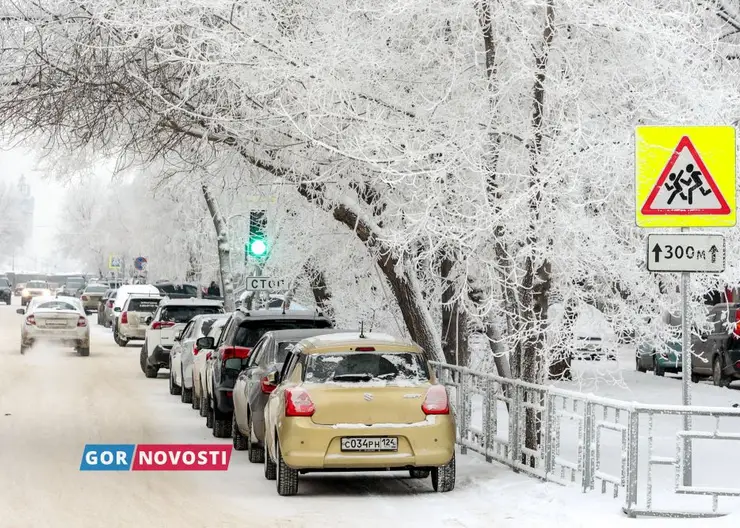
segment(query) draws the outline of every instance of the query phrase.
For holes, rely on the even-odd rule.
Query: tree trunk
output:
[[[412,339],[427,352],[432,360],[444,362],[445,358],[440,341],[434,330],[434,323],[424,301],[413,266],[406,264],[401,275],[396,272],[398,261],[395,257],[381,257],[378,261],[378,265],[388,280],[398,304],[406,326]]]
[[[224,299],[224,308],[226,312],[231,312],[235,310],[234,287],[231,269],[230,256],[230,247],[228,241],[228,234],[226,222],[221,213],[217,200],[215,199],[206,185],[202,184],[201,189],[215,228],[218,247],[219,269],[222,284],[221,288]]]
[[[468,315],[460,301],[454,281],[450,280],[454,265],[454,261],[448,256],[444,256],[440,263],[440,274],[444,287],[442,294],[442,342],[443,352],[447,363],[466,367],[470,365],[467,328]]]
[[[331,304],[331,294],[328,288],[323,271],[319,268],[314,260],[310,259],[304,263],[303,269],[308,278],[312,293],[317,307],[325,314],[333,320],[334,316],[333,310]]]

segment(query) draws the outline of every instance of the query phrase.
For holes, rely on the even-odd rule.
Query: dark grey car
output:
[[[296,329],[266,332],[258,342],[251,353],[247,364],[236,380],[233,391],[232,435],[234,448],[238,450],[247,450],[249,461],[256,463],[263,463],[264,451],[262,446],[265,425],[264,410],[268,398],[275,386],[268,383],[266,377],[273,372],[279,372],[291,346],[306,338],[327,334],[352,332],[352,330],[332,329]]]

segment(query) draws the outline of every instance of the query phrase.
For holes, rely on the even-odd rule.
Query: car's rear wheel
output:
[[[214,412],[212,408],[212,404],[210,396],[206,396],[206,428],[213,428],[214,424]]]
[[[277,467],[277,472],[276,487],[280,496],[295,496],[298,492],[298,486],[299,474],[298,470],[289,467],[285,462],[282,456],[279,441],[276,443],[277,459],[278,457]]]
[[[431,469],[431,476],[433,489],[437,492],[448,492],[453,490],[455,486],[456,472],[455,456],[454,453],[452,459],[446,464],[442,466]]]
[[[238,424],[235,411],[232,415],[232,436],[233,446],[235,450],[242,451],[247,450],[248,446],[248,439],[243,435],[239,429]]]
[[[207,406],[206,408],[207,401],[207,397],[205,394],[201,393],[201,395],[199,399],[199,413],[201,417],[207,417]]]
[[[264,475],[267,480],[276,480],[277,472],[277,466],[272,460],[269,453],[267,448],[267,444],[265,442],[264,449]]]
[[[636,359],[636,371],[641,373],[645,373],[646,371],[646,370],[641,364],[640,359],[638,356]]]
[[[219,438],[228,438],[232,436],[231,431],[232,420],[230,415],[223,414],[214,408],[213,413],[213,436]]]
[[[430,470],[424,469],[418,469],[414,468],[409,470],[410,476],[411,478],[420,479],[424,479],[429,477],[430,475]]]
[[[186,388],[184,385],[184,377],[181,372],[181,401],[183,403],[191,403],[192,405],[193,399],[193,388]]]
[[[174,374],[172,370],[171,369],[169,376],[169,391],[171,395],[180,395],[181,393],[181,388],[175,384],[174,379]]]
[[[655,376],[659,376],[662,377],[666,374],[664,370],[660,365],[656,356],[653,356],[653,372]]]
[[[700,381],[700,377],[696,374],[692,372],[691,376],[691,380],[693,383],[697,383]]]
[[[89,356],[90,355],[90,351],[89,347],[79,347],[78,349],[77,347],[77,352],[80,356],[85,357]]]
[[[729,386],[729,382],[727,378],[723,375],[721,361],[719,357],[715,357],[713,364],[713,373],[712,377],[714,385],[720,387],[725,387]]]
[[[147,364],[145,367],[145,376],[150,379],[157,378],[159,368],[155,366],[151,366]]]
[[[255,463],[262,463],[264,460],[265,452],[263,448],[257,442],[252,442],[253,432],[253,424],[250,413],[248,420],[248,432],[247,436],[248,448],[248,458],[250,462]]]

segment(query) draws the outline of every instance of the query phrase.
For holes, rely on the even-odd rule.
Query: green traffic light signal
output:
[[[250,253],[254,256],[262,256],[266,254],[267,250],[267,246],[264,240],[257,239],[250,242]]]

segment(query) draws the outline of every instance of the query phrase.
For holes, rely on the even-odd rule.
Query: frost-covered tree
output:
[[[28,226],[25,225],[26,219],[24,218],[21,206],[22,202],[22,197],[17,186],[17,182],[9,179],[0,181],[0,243],[4,256],[8,256],[14,251],[22,246],[24,242],[24,235],[27,231]]]
[[[641,315],[673,308],[675,301],[643,267],[643,234],[633,226],[632,130],[638,124],[732,122],[737,109],[736,70],[719,48],[722,35],[715,13],[689,0],[568,0],[445,2],[440,0],[283,2],[207,0],[168,3],[58,0],[5,5],[1,74],[0,115],[16,133],[48,137],[69,148],[93,147],[106,154],[133,152],[141,159],[161,159],[174,152],[194,168],[190,186],[221,190],[233,185],[284,184],[308,205],[350,232],[386,285],[411,336],[438,359],[455,349],[442,343],[442,330],[469,321],[496,340],[495,324],[512,359],[512,374],[534,382],[542,382],[551,356],[547,332],[564,333],[557,321],[547,329],[552,296],[568,305],[586,303],[601,305],[618,330],[643,325]],[[714,287],[718,279],[696,276],[695,292]],[[720,280],[734,284],[737,275],[730,269]],[[205,170],[212,163],[219,165],[216,174]],[[221,169],[241,166],[232,176]]]

